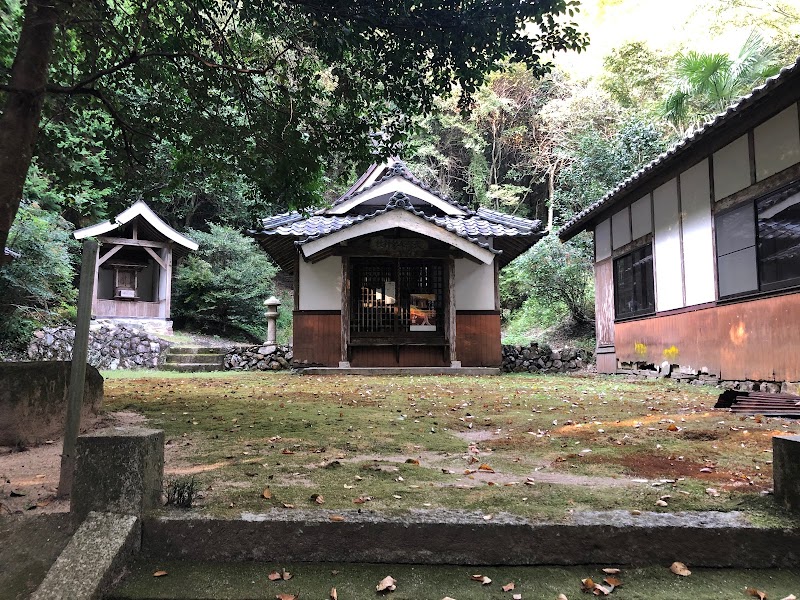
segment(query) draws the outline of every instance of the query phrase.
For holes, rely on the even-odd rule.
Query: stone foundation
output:
[[[722,380],[717,374],[709,373],[707,369],[696,370],[691,368],[674,365],[666,361],[658,365],[643,363],[627,363],[623,362],[619,364],[616,373],[632,376],[644,379],[667,378],[695,385],[712,385],[744,392],[779,393],[800,395],[800,382],[781,382],[757,380]]]
[[[527,346],[502,345],[502,362],[501,369],[505,372],[528,372],[559,373],[579,370],[587,367],[593,360],[593,352],[584,349],[568,348],[553,350],[546,346],[534,342]]]
[[[164,362],[170,343],[149,332],[143,327],[134,325],[118,324],[111,321],[93,321],[90,328],[88,354],[88,363],[99,369],[118,369],[155,368]],[[74,340],[74,328],[47,328],[35,332],[34,337],[28,348],[27,355],[31,361],[56,360],[71,360]]]
[[[262,345],[261,346],[235,347],[229,349],[225,356],[224,363],[225,370],[259,370],[263,371],[292,369],[293,352],[291,346],[285,345]]]

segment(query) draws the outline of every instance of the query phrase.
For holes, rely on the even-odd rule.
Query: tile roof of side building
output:
[[[605,208],[612,206],[616,201],[624,196],[636,186],[665,171],[675,159],[703,140],[764,97],[796,77],[800,75],[800,57],[795,63],[784,68],[776,75],[770,78],[734,103],[725,111],[689,134],[646,165],[615,186],[600,199],[577,214],[560,228],[558,235],[563,241],[567,241],[585,229],[590,218]]]

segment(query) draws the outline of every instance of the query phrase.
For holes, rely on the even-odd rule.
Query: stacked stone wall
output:
[[[263,345],[261,346],[249,346],[245,347],[239,346],[229,349],[224,360],[224,369],[229,370],[259,370],[263,371],[276,370],[284,370],[292,368],[293,353],[291,345]]]
[[[163,363],[170,343],[147,331],[143,328],[129,325],[118,325],[108,322],[94,322],[91,327],[89,335],[88,363],[98,369],[122,369],[155,368]],[[75,335],[74,328],[66,327],[46,328],[35,332],[27,351],[28,360],[35,361],[71,361]]]
[[[553,350],[546,345],[541,345],[534,342],[527,346],[507,345],[502,345],[502,363],[501,367],[504,372],[526,372],[559,373],[581,370],[586,368],[593,360],[593,352],[578,348],[564,348],[560,350]]]

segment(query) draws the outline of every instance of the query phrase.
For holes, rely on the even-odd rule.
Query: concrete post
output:
[[[77,462],[70,509],[72,513],[82,519],[91,511],[107,512],[141,516],[145,511],[159,506],[161,497],[164,460],[164,431],[134,427],[119,427],[106,429],[79,436],[77,446]]]
[[[274,350],[277,344],[276,342],[277,338],[276,322],[279,314],[278,308],[282,303],[274,296],[272,296],[263,302],[267,309],[265,313],[264,313],[267,319],[267,336],[266,345]]]
[[[773,471],[774,495],[777,502],[785,508],[800,513],[800,435],[783,435],[781,436],[773,436]]]

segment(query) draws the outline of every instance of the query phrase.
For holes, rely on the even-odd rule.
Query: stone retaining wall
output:
[[[116,325],[106,321],[97,321],[92,323],[89,335],[88,363],[99,369],[116,369],[155,368],[164,361],[170,343],[147,331],[143,328],[129,325]],[[62,360],[71,361],[75,334],[74,328],[60,327],[58,328],[45,328],[35,332],[34,337],[27,350],[27,355],[30,361]]]
[[[552,350],[547,346],[532,342],[529,346],[507,345],[502,345],[502,362],[501,369],[505,372],[531,372],[556,373],[574,371],[585,368],[592,362],[593,352],[584,349],[572,348],[566,348],[559,350]]]
[[[260,346],[239,346],[229,349],[224,358],[224,370],[259,370],[263,371],[276,370],[283,370],[292,368],[293,353],[291,345],[264,345]]]

